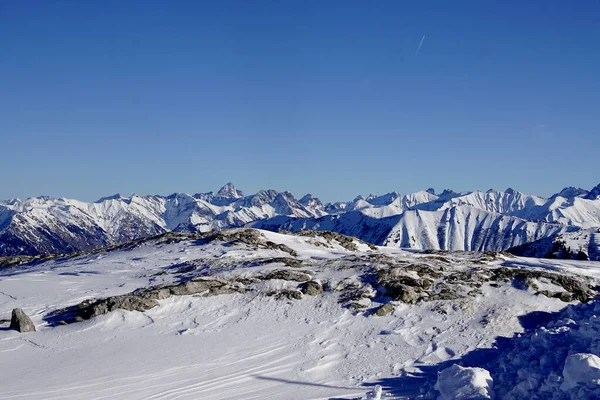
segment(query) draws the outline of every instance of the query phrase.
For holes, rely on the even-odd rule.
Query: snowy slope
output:
[[[508,271],[535,271],[585,282],[587,274],[594,283],[600,276],[600,270],[596,263],[495,257],[474,253],[449,253],[442,257],[385,248],[374,250],[364,244],[318,235],[291,236],[264,231],[241,241],[234,231],[214,240],[166,238],[149,241],[125,250],[109,251],[0,270],[0,317],[9,319],[12,308],[19,307],[32,317],[38,332],[20,333],[0,328],[0,370],[3,399],[222,399],[362,399],[376,382],[382,385],[385,399],[407,399],[433,389],[436,373],[429,373],[474,351],[490,349],[498,336],[510,337],[527,329],[522,325],[523,317],[541,312],[557,312],[569,303],[539,294],[540,290],[564,290],[544,277],[528,278],[528,286],[502,278],[487,282],[495,273],[505,277]],[[247,289],[238,293],[175,295],[158,301],[159,305],[143,312],[120,310],[63,326],[53,316],[56,310],[90,299],[124,294],[150,285],[173,284],[193,278],[204,279],[240,280]],[[400,277],[403,282],[423,280],[417,271],[433,274],[434,286],[446,290],[440,299],[421,299],[415,304],[393,301],[389,315],[379,316],[370,313],[389,301],[389,293],[377,283],[377,276]],[[270,294],[293,292],[303,283],[283,278],[255,279],[280,270],[295,274],[307,274],[326,288],[324,293],[288,298]],[[281,260],[294,259],[301,265],[287,268]],[[530,389],[522,398],[534,398]]]
[[[368,242],[384,246],[416,249],[501,251],[545,237],[551,237],[575,229],[563,225],[540,222],[531,222],[521,219],[466,206],[458,206],[437,211],[408,210],[401,214],[385,218],[374,218],[361,212],[350,212],[342,215],[328,216],[317,219],[301,219],[285,217],[278,217],[268,220],[254,222],[252,226],[260,229],[298,231],[304,229],[329,230],[356,237]]]

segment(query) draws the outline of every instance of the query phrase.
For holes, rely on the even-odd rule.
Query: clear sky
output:
[[[352,199],[358,194],[382,193],[394,190],[404,193],[427,188],[465,190],[511,187],[532,194],[549,195],[568,185],[591,188],[600,182],[600,2],[596,1],[332,1],[0,1],[0,198],[46,195],[92,200],[114,193],[162,194],[216,190],[229,180],[249,194],[263,188],[289,190],[297,196],[310,192],[327,201]]]

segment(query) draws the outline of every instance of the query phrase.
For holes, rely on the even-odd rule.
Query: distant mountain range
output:
[[[382,195],[359,196],[351,201],[324,204],[310,193],[298,200],[291,193],[264,189],[253,195],[246,195],[229,182],[216,193],[211,192],[192,195],[177,193],[165,197],[156,195],[123,197],[117,194],[91,203],[62,198],[37,197],[24,200],[14,199],[0,202],[0,255],[34,255],[44,253],[65,253],[121,243],[169,231],[208,231],[233,227],[250,226],[262,229],[295,231],[303,229],[329,230],[357,237],[377,245],[418,249],[495,251],[508,250],[518,254],[541,257],[600,259],[600,185],[590,190],[568,187],[548,198],[524,194],[513,189],[466,192],[458,193],[447,189],[438,195],[431,189],[405,195],[393,192]]]

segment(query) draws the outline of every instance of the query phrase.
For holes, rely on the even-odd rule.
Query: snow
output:
[[[369,400],[381,400],[382,390],[382,389],[381,385],[376,385],[373,390],[370,391],[366,393],[366,399]]]
[[[440,393],[440,400],[478,400],[493,399],[493,380],[490,375],[489,371],[481,368],[462,367],[456,364],[440,372],[435,387]]]
[[[487,364],[473,367],[486,368],[494,379],[494,386],[508,393],[498,374],[504,368],[512,373],[503,382],[519,389],[518,398],[530,398],[534,390],[523,387],[519,369],[536,368],[540,376],[562,375],[565,358],[553,360],[546,368],[530,360],[540,360],[540,350],[553,355],[569,344],[576,353],[599,354],[597,311],[593,305],[562,311],[566,303],[506,284],[496,287],[484,284],[480,295],[449,301],[433,301],[410,305],[396,302],[394,311],[383,318],[355,312],[341,306],[338,293],[330,290],[319,296],[305,296],[300,300],[278,300],[255,291],[215,296],[174,296],[160,301],[160,306],[144,312],[117,311],[75,324],[52,326],[44,319],[50,312],[88,299],[128,293],[140,287],[180,281],[182,273],[177,272],[183,262],[195,260],[205,275],[222,277],[247,276],[284,266],[280,262],[262,263],[264,259],[291,256],[280,250],[214,241],[206,243],[191,240],[172,243],[146,242],[136,247],[0,270],[0,317],[8,316],[13,308],[22,307],[36,325],[38,332],[26,334],[0,329],[0,375],[2,379],[2,399],[304,399],[365,398],[370,390],[377,397],[376,384],[382,385],[381,399],[399,399],[418,396],[420,387],[433,389],[436,375],[416,388],[393,382],[421,374],[429,368],[460,362],[463,356],[480,349],[492,349],[497,337],[516,338],[496,367]],[[318,281],[336,283],[344,280],[359,282],[369,255],[391,256],[396,264],[429,262],[430,255],[389,248],[372,249],[356,241],[356,252],[321,237],[298,236],[262,231],[263,240],[290,246]],[[490,261],[488,267],[510,265],[600,277],[598,263],[512,258]],[[534,312],[557,313],[560,318],[532,332],[526,331],[519,318]],[[467,270],[475,253],[449,253],[447,268]],[[281,280],[265,282],[265,289],[295,288],[295,283]],[[458,374],[481,388],[483,372]],[[551,388],[562,395],[560,378]],[[348,257],[368,257],[350,265]],[[379,265],[375,256],[370,265]],[[376,296],[373,306],[381,304]]]
[[[571,354],[566,358],[563,374],[564,380],[561,386],[561,390],[565,391],[573,389],[580,385],[600,386],[600,357],[593,354],[585,353],[577,353]]]

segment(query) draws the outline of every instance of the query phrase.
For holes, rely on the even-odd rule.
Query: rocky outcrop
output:
[[[89,318],[90,318],[105,314],[119,309],[127,311],[138,311],[143,312],[158,306],[160,304],[155,300],[133,295],[126,295],[122,296],[113,296],[90,305],[90,308],[86,310]]]
[[[309,271],[300,270],[280,269],[265,272],[257,276],[260,280],[274,280],[276,279],[281,280],[301,282],[306,282],[312,279],[312,276]]]
[[[157,286],[139,289],[127,294],[114,296],[99,300],[87,300],[73,306],[50,313],[45,319],[52,324],[58,324],[78,322],[111,312],[116,310],[135,311],[143,312],[159,306],[158,300],[166,299],[174,295],[190,295],[213,296],[217,295],[244,292],[245,288],[244,284],[238,281],[232,281],[214,278],[197,278],[178,284]]]

